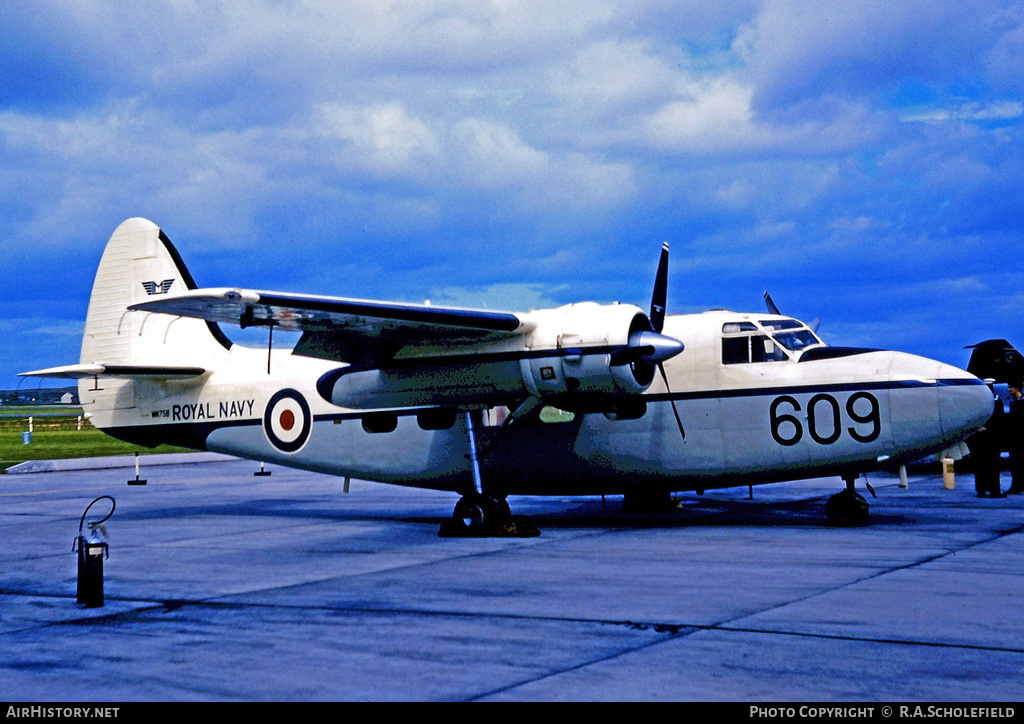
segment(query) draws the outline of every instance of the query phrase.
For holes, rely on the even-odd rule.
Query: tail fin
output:
[[[226,355],[231,344],[216,325],[200,320],[127,311],[127,306],[152,298],[156,295],[196,288],[195,283],[172,244],[158,227],[148,220],[135,217],[122,223],[113,233],[103,253],[95,279],[87,315],[80,360],[82,365],[103,365],[109,367],[192,367],[214,368]],[[81,379],[79,385],[81,403],[89,410],[126,409],[135,406],[135,381],[106,379],[97,385],[95,380]]]
[[[1019,383],[1024,379],[1024,360],[1019,352],[1005,339],[992,339],[967,347],[974,349],[966,370],[980,379],[993,379],[998,383],[1010,383],[1015,381]]]

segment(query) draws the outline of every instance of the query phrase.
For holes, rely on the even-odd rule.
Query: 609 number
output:
[[[808,401],[806,410],[807,434],[818,444],[829,445],[839,440],[843,432],[843,423],[840,403],[830,394],[817,394]],[[845,428],[850,436],[858,442],[867,443],[874,441],[881,432],[880,408],[877,398],[872,394],[861,391],[850,396],[845,403],[846,416],[856,425]],[[800,402],[792,396],[784,395],[773,400],[770,407],[771,436],[781,445],[790,446],[800,443],[805,431],[802,421],[794,414],[802,411]]]

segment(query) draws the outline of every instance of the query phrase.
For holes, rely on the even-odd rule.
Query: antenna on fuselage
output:
[[[271,374],[271,359],[273,336],[273,330],[274,324],[273,320],[270,320],[268,326],[268,348],[267,367],[267,371],[268,375]]]

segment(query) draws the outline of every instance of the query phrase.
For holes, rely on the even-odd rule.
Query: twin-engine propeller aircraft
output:
[[[628,304],[581,303],[520,314],[226,288],[198,288],[176,250],[157,226],[137,217],[118,226],[100,261],[87,316],[80,363],[24,374],[78,379],[81,402],[93,425],[118,438],[146,446],[168,443],[310,470],[396,484],[454,491],[462,495],[441,534],[515,534],[516,525],[506,495],[622,495],[640,500],[667,499],[672,493],[838,474],[847,487],[830,499],[825,512],[834,523],[859,524],[867,518],[868,504],[853,488],[859,475],[884,463],[899,464],[956,445],[982,425],[993,410],[993,394],[981,380],[953,366],[899,352],[826,346],[811,328],[769,306],[766,315],[724,311],[665,316],[669,249],[662,248],[650,313]],[[230,343],[219,324],[269,327],[267,350]],[[293,350],[273,349],[274,329],[302,332]]]

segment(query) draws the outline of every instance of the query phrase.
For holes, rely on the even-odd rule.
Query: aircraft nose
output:
[[[993,414],[995,400],[992,390],[981,380],[958,368],[943,364],[937,375],[939,411],[943,432],[947,439],[953,442],[965,439],[982,427]]]
[[[891,411],[894,434],[899,444],[909,447],[927,447],[921,443],[929,439],[928,447],[937,448],[950,447],[965,440],[984,425],[992,415],[995,401],[991,389],[981,380],[962,369],[937,361],[905,353],[892,353],[890,372],[893,380],[901,380],[902,389],[894,392],[891,401]]]

